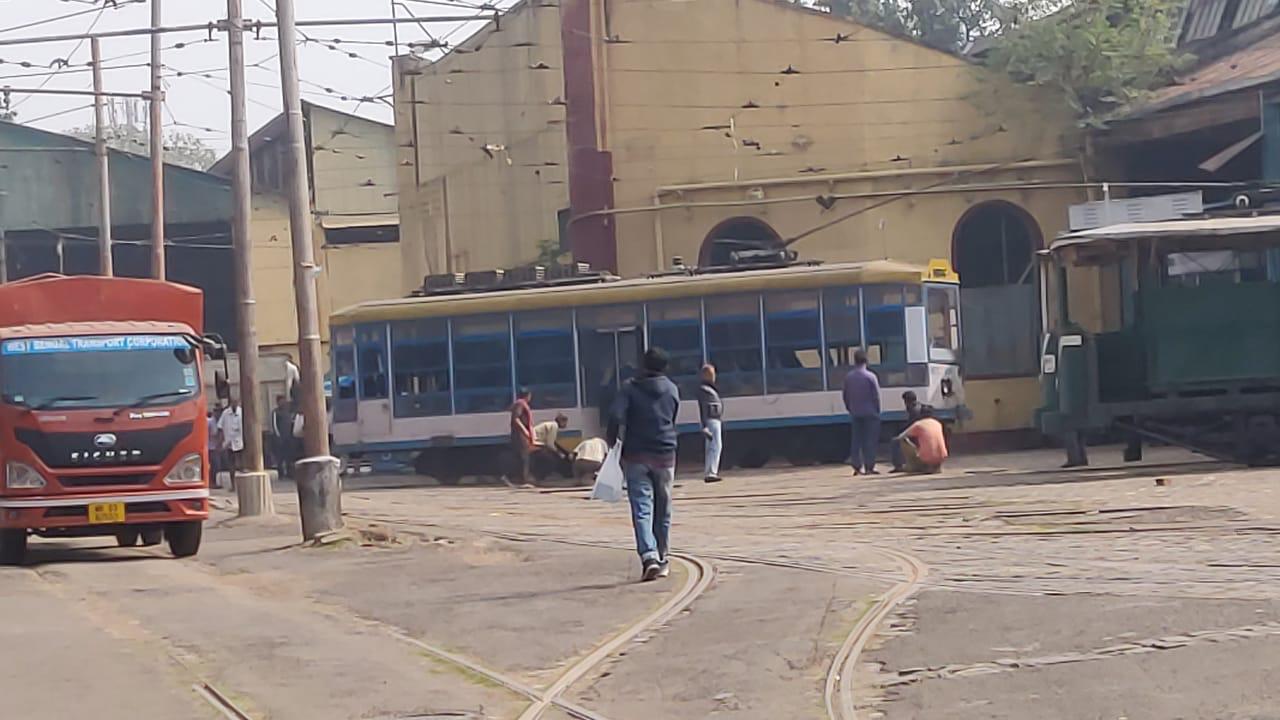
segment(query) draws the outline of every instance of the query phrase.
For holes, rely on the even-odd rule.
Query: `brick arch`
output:
[[[723,221],[714,226],[706,235],[700,248],[698,262],[699,266],[724,265],[729,264],[727,255],[733,248],[729,243],[740,243],[742,247],[757,247],[763,249],[782,247],[782,237],[771,225],[761,219],[749,216],[737,216]]]
[[[1034,260],[1035,253],[1043,247],[1043,233],[1037,221],[1027,210],[1011,202],[1003,200],[993,200],[978,204],[968,209],[957,222],[953,230],[951,247],[952,265],[960,275],[963,287],[981,287],[1015,284],[1025,277],[1034,278],[1034,273],[1025,274],[1026,267]]]

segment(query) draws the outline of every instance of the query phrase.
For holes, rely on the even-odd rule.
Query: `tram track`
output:
[[[861,618],[834,657],[826,678],[824,696],[827,712],[830,720],[857,720],[858,716],[854,700],[854,678],[858,659],[882,622],[892,613],[894,609],[918,590],[928,573],[928,567],[916,557],[896,550],[877,547],[877,551],[897,561],[907,575],[904,580],[879,597]]]

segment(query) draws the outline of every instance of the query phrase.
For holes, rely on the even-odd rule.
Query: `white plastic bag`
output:
[[[621,443],[616,443],[609,451],[602,465],[597,474],[596,481],[591,494],[591,499],[603,500],[607,502],[618,502],[624,499],[625,495],[623,491],[624,477],[621,465]]]

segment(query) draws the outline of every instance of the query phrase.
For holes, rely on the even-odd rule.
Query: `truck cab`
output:
[[[0,563],[21,564],[30,536],[56,537],[113,536],[123,546],[167,542],[175,556],[184,557],[197,553],[208,510],[209,456],[204,371],[204,356],[220,354],[220,345],[202,337],[203,298],[199,290],[161,281],[119,278],[44,276],[0,286],[0,462],[4,469],[0,489]]]

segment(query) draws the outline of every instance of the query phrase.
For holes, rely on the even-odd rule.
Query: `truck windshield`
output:
[[[198,394],[200,389],[196,351],[184,337],[176,335],[121,335],[36,338],[6,340],[0,346],[0,394],[4,402],[36,409],[69,408],[115,408],[135,406],[171,405]]]

